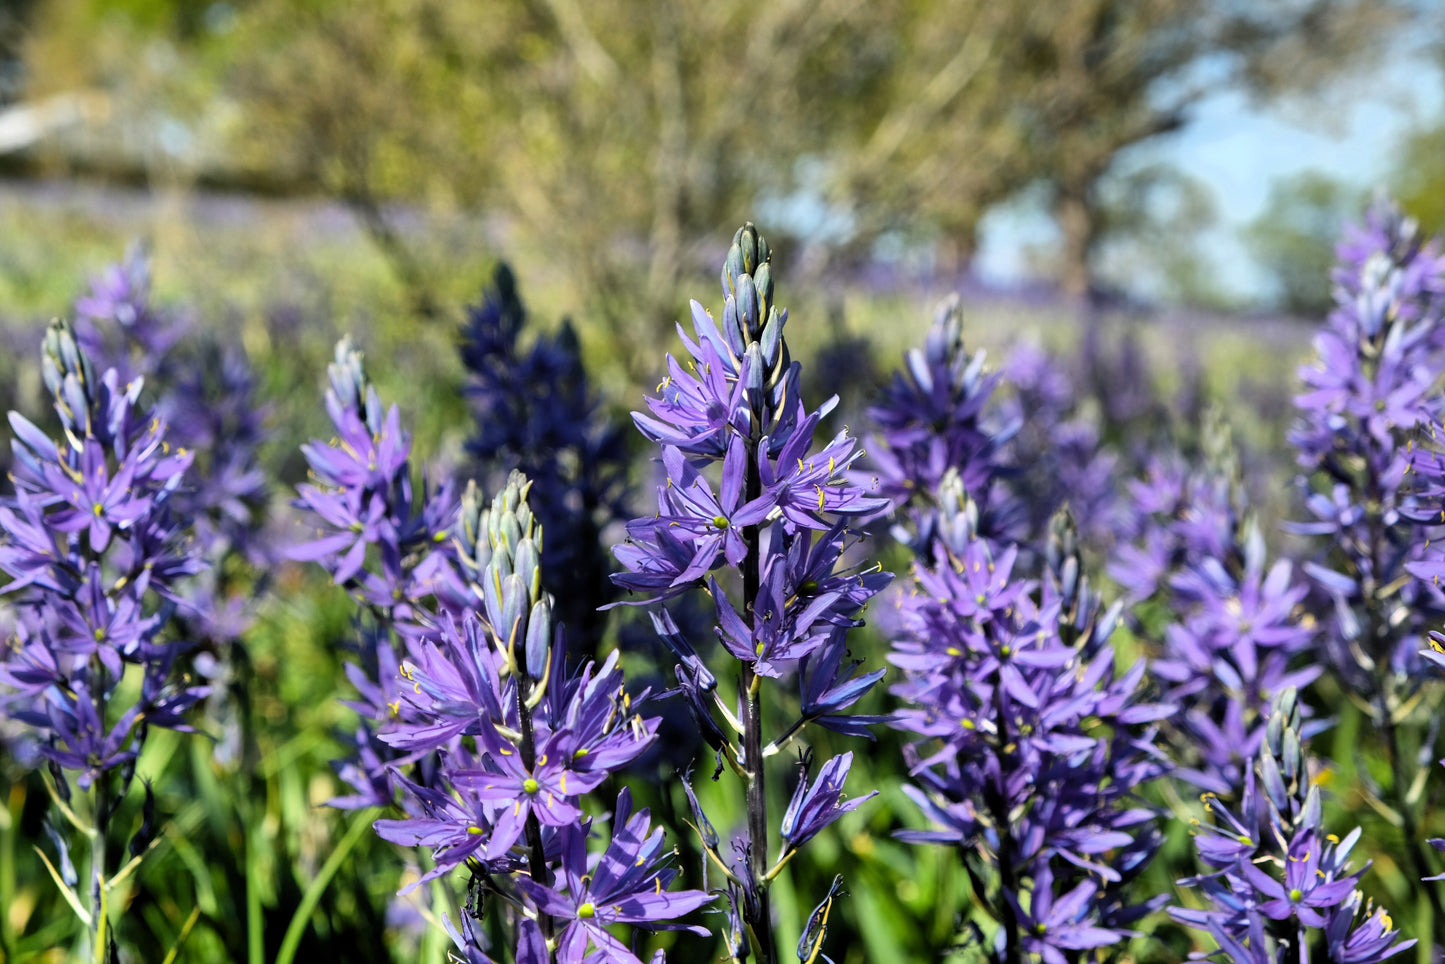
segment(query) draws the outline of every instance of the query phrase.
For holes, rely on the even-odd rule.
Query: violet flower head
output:
[[[1232,435],[1218,415],[1207,415],[1203,464],[1188,466],[1180,456],[1153,459],[1145,477],[1131,482],[1128,500],[1135,521],[1132,542],[1116,547],[1108,572],[1137,600],[1150,602],[1154,611],[1170,614],[1162,625],[1138,626],[1137,634],[1158,640],[1158,655],[1149,668],[1168,701],[1179,708],[1164,729],[1181,777],[1210,792],[1226,794],[1239,785],[1263,738],[1269,697],[1285,688],[1304,686],[1322,670],[1311,658],[1318,632],[1303,604],[1309,588],[1287,559],[1269,562],[1262,532],[1246,506]]]
[[[136,242],[127,251],[123,261],[106,266],[91,282],[89,292],[77,299],[74,305],[78,340],[96,358],[117,369],[126,380],[139,376],[160,376],[166,382],[173,348],[190,333],[190,325],[184,320],[152,304],[152,263],[147,246]]]
[[[1178,882],[1199,889],[1212,906],[1205,909],[1169,907],[1170,914],[1183,924],[1210,933],[1222,950],[1244,960],[1293,960],[1290,949],[1323,944],[1331,961],[1372,962],[1385,960],[1414,946],[1415,940],[1400,940],[1387,915],[1366,902],[1357,887],[1362,871],[1351,870],[1349,858],[1362,833],[1357,829],[1341,839],[1325,833],[1319,788],[1311,784],[1296,690],[1288,687],[1275,695],[1270,707],[1266,738],[1260,747],[1253,767],[1245,776],[1240,806],[1232,811],[1207,792],[1203,798],[1207,810],[1214,814],[1214,826],[1197,825],[1195,837],[1201,857],[1214,871]]]
[[[320,563],[335,581],[371,605],[407,620],[418,601],[439,592],[436,570],[449,550],[446,531],[456,510],[448,486],[414,493],[410,473],[410,436],[402,429],[396,405],[385,411],[379,396],[366,374],[361,356],[344,337],[336,346],[335,358],[330,367],[326,406],[337,435],[332,444],[314,440],[303,448],[314,480],[299,486],[296,506],[309,512],[316,529],[316,538],[287,548],[289,558]],[[376,566],[368,568],[368,558],[375,558]]]
[[[1360,696],[1373,700],[1382,685],[1408,690],[1419,676],[1417,656],[1425,626],[1445,619],[1445,600],[1435,583],[1445,564],[1439,545],[1445,461],[1437,437],[1442,410],[1439,383],[1445,372],[1445,265],[1438,242],[1423,239],[1416,224],[1388,205],[1375,206],[1364,229],[1354,229],[1340,249],[1342,262],[1335,272],[1337,306],[1315,340],[1317,359],[1299,371],[1306,390],[1294,400],[1300,417],[1288,437],[1298,452],[1309,519],[1292,525],[1295,532],[1321,537],[1322,551],[1310,570],[1321,598],[1334,601],[1337,617],[1326,638],[1338,672]]]
[[[191,731],[187,713],[208,691],[177,670],[177,656],[191,645],[177,635],[171,617],[184,593],[184,581],[204,567],[186,520],[174,509],[175,496],[192,461],[191,453],[168,447],[166,421],[160,413],[139,411],[140,380],[121,386],[114,368],[98,377],[69,323],[55,320],[47,330],[42,348],[42,376],[53,397],[63,435],[54,438],[16,412],[8,415],[14,436],[13,493],[0,499],[0,568],[10,579],[3,587],[12,636],[0,668],[0,712],[35,733],[35,748],[46,761],[59,800],[71,801],[70,779],[91,799],[66,815],[87,814],[92,845],[85,888],[72,871],[55,877],[69,904],[84,911],[96,960],[116,954],[103,897],[116,870],[105,865],[113,815],[128,793],[150,727]],[[132,855],[144,854],[154,833],[154,799],[147,783],[144,821],[129,843]],[[70,867],[66,838],[52,833],[58,864]]]
[[[47,734],[40,752],[66,769],[78,770],[82,789],[138,755],[147,725],[189,730],[179,714],[204,694],[203,688],[178,685],[169,678],[174,655],[186,645],[165,635],[183,578],[198,572],[202,565],[185,543],[187,522],[172,512],[172,500],[192,459],[190,453],[168,449],[164,420],[135,410],[139,384],[121,391],[113,369],[97,379],[69,324],[54,321],[45,336],[43,362],[66,436],[54,440],[18,413],[10,413],[15,457],[14,494],[0,500],[0,527],[10,536],[0,544],[0,569],[12,578],[0,591],[8,592],[19,647],[0,668],[0,679],[13,690],[5,700],[9,714]],[[107,713],[127,664],[138,664],[146,681],[140,702],[124,714]]]
[[[846,428],[820,447],[814,435],[835,399],[809,411],[802,397],[801,366],[792,360],[783,332],[788,312],[776,304],[770,250],[752,224],[737,231],[722,268],[723,310],[718,321],[696,301],[691,304],[692,335],[678,326],[686,355],[667,358],[667,373],[634,421],[642,435],[657,445],[666,477],[658,492],[658,513],[627,523],[627,541],[613,548],[622,570],[612,577],[618,586],[638,596],[625,602],[660,604],[704,588],[714,615],[720,665],[708,662],[668,612],[654,613],[654,624],[668,651],[677,659],[678,690],[717,761],[716,778],[727,764],[743,778],[748,826],[726,855],[715,832],[704,836],[703,847],[725,876],[737,926],[729,924],[729,948],[735,960],[754,953],[767,964],[777,960],[767,894],[769,883],[804,843],[862,799],[838,803],[852,755],[846,753],[824,764],[815,783],[802,781],[782,823],[783,852],[770,864],[766,764],[813,723],[847,735],[863,735],[880,718],[846,714],[882,677],[846,663],[846,631],[861,624],[860,612],[891,577],[843,559],[859,538],[851,526],[889,505],[853,468],[863,452]],[[763,693],[770,680],[794,680],[800,703],[766,702],[786,707],[787,725],[769,739]],[[704,813],[694,807],[698,827],[711,827]],[[737,679],[738,689],[725,695],[722,681]]]
[[[569,669],[555,599],[543,588],[543,529],[528,501],[533,483],[516,471],[489,502],[472,483],[456,505],[445,489],[415,497],[410,486],[409,447],[396,407],[385,410],[356,353],[343,340],[331,369],[327,404],[339,438],[305,447],[315,482],[302,487],[301,503],[333,531],[291,551],[294,557],[316,560],[371,608],[377,619],[358,639],[359,661],[347,670],[362,699],[350,704],[363,714],[355,757],[338,768],[357,792],[332,802],[338,806],[399,806],[400,813],[374,821],[376,833],[391,842],[430,849],[433,867],[411,886],[466,872],[472,895],[480,888],[505,895],[508,959],[530,962],[636,959],[602,926],[623,921],[658,929],[713,898],[706,893],[664,891],[675,873],[658,862],[661,834],[646,831],[646,813],[631,817],[629,798],[620,799],[613,845],[588,876],[584,798],[614,772],[632,764],[655,739],[658,720],[637,715],[649,693],[628,694],[615,653],[602,664]],[[481,944],[479,902],[469,898],[462,922],[447,926],[465,961],[492,960]],[[603,871],[626,860],[610,879]]]
[[[807,766],[800,764],[798,784],[782,819],[780,834],[789,850],[799,848],[824,828],[877,794],[875,790],[862,797],[843,802],[842,788],[852,763],[853,756],[850,750],[830,760],[821,769],[811,786],[807,778]]]
[[[555,533],[569,532],[569,538],[553,538],[545,548],[542,565],[549,581],[572,588],[560,602],[562,619],[586,652],[594,651],[604,626],[597,610],[615,596],[600,538],[604,528],[625,517],[626,450],[620,430],[604,419],[589,380],[576,332],[566,320],[554,335],[538,333],[525,348],[521,341],[527,318],[511,269],[499,264],[481,304],[470,309],[461,347],[461,357],[471,376],[467,389],[475,410],[476,432],[467,444],[485,484],[500,488],[511,470],[522,471],[532,482],[531,502],[543,525]]]
[[[999,452],[1004,485],[1014,498],[1010,501],[1010,533],[1016,538],[1041,536],[1055,512],[1066,505],[1088,541],[1108,544],[1117,521],[1120,457],[1106,443],[1097,419],[1087,414],[1083,403],[1089,399],[1087,377],[1069,369],[1059,357],[1034,345],[1023,343],[1014,345],[1002,367],[1000,389],[1005,389],[994,421],[1018,427]]]
[[[380,740],[379,731],[387,725],[416,722],[421,711],[408,697],[422,694],[402,673],[408,653],[403,641],[429,629],[452,628],[484,595],[460,557],[462,549],[455,531],[459,509],[449,486],[412,490],[409,437],[402,428],[398,407],[385,408],[349,338],[340,341],[329,369],[326,407],[337,435],[329,444],[314,440],[303,448],[313,480],[300,486],[296,506],[306,512],[316,538],[287,547],[284,554],[293,559],[316,562],[340,585],[365,604],[373,622],[357,622],[356,660],[346,671],[362,698],[350,705],[363,716],[354,738],[355,756],[338,763],[338,771],[355,792],[333,799],[332,805],[348,808],[391,803],[399,789],[397,766],[410,766],[430,749]],[[424,650],[415,662],[424,664],[429,652]],[[444,728],[439,721],[431,720],[433,730]]]
[[[978,515],[957,474],[944,477],[938,501],[944,508],[930,554],[915,563],[915,592],[896,596],[898,634],[891,659],[905,675],[891,690],[906,704],[894,717],[894,725],[919,737],[906,751],[913,784],[904,788],[934,827],[899,833],[904,840],[954,844],[976,873],[997,878],[999,888],[986,909],[1001,923],[999,954],[1007,959],[1020,946],[1047,959],[1124,938],[1130,924],[1159,904],[1158,899],[1130,900],[1128,887],[1160,845],[1153,814],[1133,798],[1133,790],[1167,771],[1155,741],[1155,724],[1174,709],[1144,702],[1142,663],[1116,678],[1108,638],[1118,621],[1119,606],[1105,609],[1082,575],[1076,540],[1067,520],[1054,523],[1040,581],[1021,579],[1014,568],[1018,547],[997,545],[978,533]]]
[[[870,470],[877,474],[878,490],[895,508],[910,507],[913,527],[920,540],[927,540],[935,512],[926,503],[938,489],[946,472],[953,471],[980,508],[986,531],[995,532],[1007,525],[1006,519],[995,519],[988,493],[999,472],[999,450],[1017,430],[1018,422],[998,426],[993,397],[1001,376],[984,373],[985,352],[968,353],[963,344],[961,306],[956,296],[940,305],[923,347],[908,350],[903,371],[896,372],[881,401],[868,410],[869,419],[880,428],[879,436],[869,438]]]
[[[411,886],[463,873],[488,892],[506,894],[508,941],[518,961],[579,961],[604,951],[613,961],[636,959],[605,927],[622,922],[655,929],[678,926],[674,920],[713,899],[705,892],[665,890],[676,874],[660,859],[661,831],[648,831],[646,812],[632,816],[629,797],[620,798],[613,844],[596,864],[587,856],[587,796],[616,771],[632,765],[655,740],[658,720],[637,715],[649,694],[628,694],[616,656],[569,672],[554,600],[542,585],[542,529],[528,502],[531,482],[515,472],[484,509],[475,486],[469,486],[452,532],[437,551],[451,582],[445,592],[411,600],[408,626],[371,644],[375,665],[349,672],[364,697],[356,706],[368,715],[358,736],[361,757],[342,770],[359,792],[343,802],[349,806],[399,803],[402,813],[374,821],[377,835],[396,844],[429,848],[434,866]],[[479,908],[470,900],[466,918],[449,929],[466,960],[489,960],[478,939]],[[450,603],[458,594],[470,611]]]
[[[601,953],[601,959],[618,964],[641,964],[640,959],[607,928],[616,923],[629,924],[649,929],[686,929],[705,935],[709,932],[695,925],[678,925],[674,921],[713,902],[713,895],[699,890],[668,890],[678,873],[669,863],[674,851],[665,851],[663,830],[651,828],[648,809],[633,813],[630,791],[623,789],[616,801],[613,838],[594,864],[587,855],[586,841],[591,831],[591,824],[570,824],[560,831],[561,858],[556,889],[544,888],[528,877],[518,877],[518,884],[540,909],[564,927],[557,937],[558,961],[590,961],[589,947]]]

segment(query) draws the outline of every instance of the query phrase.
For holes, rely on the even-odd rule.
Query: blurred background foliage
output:
[[[1141,354],[1151,387],[1186,428],[1208,398],[1225,400],[1247,464],[1278,466],[1295,362],[1306,356],[1310,325],[1329,304],[1328,266],[1341,225],[1363,209],[1359,190],[1325,170],[1276,183],[1245,241],[1270,290],[1244,306],[1223,287],[1198,239],[1227,201],[1176,165],[1134,162],[1139,148],[1185,132],[1205,99],[1232,90],[1252,104],[1287,103],[1304,115],[1336,112],[1405,41],[1438,43],[1443,11],[1431,0],[1047,0],[1022,4],[974,0],[684,0],[663,4],[627,0],[0,0],[0,400],[34,413],[42,395],[31,363],[43,316],[65,313],[88,277],[143,235],[154,248],[159,296],[239,339],[258,370],[275,434],[265,454],[281,500],[304,471],[296,443],[327,431],[317,400],[332,343],[348,331],[366,348],[380,391],[403,406],[422,458],[456,465],[469,424],[455,326],[500,257],[513,262],[543,327],[572,314],[606,405],[621,417],[653,383],[688,296],[716,303],[715,267],[736,224],[757,219],[774,245],[793,346],[812,386],[840,392],[852,415],[927,327],[929,299],[958,285],[970,293],[968,342],[1001,351],[1025,336],[1059,349],[1077,344],[1083,305],[1102,344]],[[331,770],[349,714],[336,700],[342,644],[352,629],[342,594],[301,570],[285,566],[248,643],[254,744],[242,762],[216,763],[204,742],[159,740],[147,762],[172,823],[136,888],[126,938],[160,961],[198,908],[180,959],[273,961],[295,927],[295,954],[359,961],[440,960],[440,932],[420,926],[430,903],[391,902],[411,858],[318,804],[339,791]],[[784,940],[839,869],[855,905],[838,925],[839,961],[906,959],[944,946],[965,903],[942,850],[905,846],[889,836],[910,811],[895,787],[819,840],[817,857],[774,891]],[[30,853],[47,801],[37,782],[6,773],[0,823],[0,947],[15,960],[60,960],[67,912]],[[1040,283],[998,293],[970,279],[986,217],[1020,203],[1050,223],[1052,239],[1031,261]],[[1431,231],[1445,230],[1445,117],[1424,117],[1394,155],[1388,187]],[[1129,950],[1131,960],[1182,960],[1191,938],[1167,925]],[[882,734],[879,751],[860,755],[856,781],[886,785],[899,755],[896,735]],[[1359,714],[1346,707],[1331,739],[1348,786]],[[1371,885],[1399,904],[1411,883],[1379,853]],[[1269,486],[1258,509],[1270,530],[1290,509],[1285,485]],[[857,647],[876,666],[886,646],[874,635]],[[655,807],[686,810],[679,794],[660,792]]]
[[[1212,303],[1181,222],[1197,226],[1211,200],[1177,172],[1122,164],[1132,148],[1186,129],[1202,99],[1237,90],[1254,104],[1287,99],[1327,113],[1433,6],[1404,0],[1214,0],[1063,0],[1015,5],[966,0],[797,0],[768,4],[690,0],[658,5],[628,0],[373,0],[363,4],[324,0],[11,0],[0,24],[1,98],[52,112],[0,158],[10,174],[97,178],[108,183],[336,200],[354,216],[400,285],[407,311],[421,318],[452,311],[458,294],[476,286],[475,252],[543,253],[562,301],[629,348],[655,336],[676,314],[682,281],[707,264],[715,225],[768,216],[815,283],[876,257],[880,243],[926,251],[950,274],[965,273],[978,247],[980,222],[993,207],[1026,194],[1055,224],[1058,240],[1043,269],[1069,296],[1100,292],[1100,262],[1128,266],[1148,252],[1170,299]],[[1432,133],[1422,131],[1399,175],[1406,202],[1428,196]],[[1251,234],[1271,270],[1288,239]],[[1278,304],[1301,309],[1291,282],[1281,280]]]

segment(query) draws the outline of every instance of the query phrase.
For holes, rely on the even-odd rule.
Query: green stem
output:
[[[744,755],[747,766],[746,799],[750,873],[757,886],[757,906],[747,918],[759,942],[758,952],[759,964],[772,964],[776,960],[775,939],[772,929],[767,876],[768,868],[768,833],[765,764],[763,759],[761,679],[749,663],[743,663],[741,681],[744,699]],[[743,616],[749,625],[755,626],[755,604],[759,595],[761,567],[758,525],[744,527],[744,538],[747,554],[743,564]],[[758,452],[761,442],[761,413],[754,409],[747,445],[745,484],[745,499],[750,502],[760,497],[762,484],[758,464]]]
[[[247,819],[246,851],[245,855],[246,873],[246,908],[248,964],[264,964],[264,925],[261,906],[259,845],[260,829],[253,821]]]
[[[4,826],[0,828],[0,957],[7,961],[13,957],[15,936],[9,910],[13,905],[16,889],[15,845],[19,820],[22,814],[25,797],[24,781],[18,781],[10,786],[7,795]]]
[[[1393,687],[1390,659],[1396,641],[1385,617],[1385,602],[1380,596],[1380,581],[1385,552],[1384,522],[1379,507],[1384,503],[1384,486],[1378,474],[1370,470],[1366,480],[1366,509],[1369,528],[1370,579],[1368,586],[1361,580],[1366,612],[1366,631],[1375,673],[1375,710],[1383,734],[1391,769],[1390,795],[1396,811],[1400,814],[1407,860],[1416,881],[1432,875],[1429,860],[1422,850],[1414,804],[1407,799],[1410,775],[1407,771],[1398,727],[1395,722],[1389,694]],[[1436,887],[1423,887],[1436,921],[1445,920],[1445,909]],[[1378,460],[1367,458],[1367,465],[1374,466]]]
[[[105,901],[106,865],[106,841],[109,819],[108,773],[102,773],[95,783],[94,822],[91,841],[90,890],[90,910],[92,918],[92,950],[96,964],[103,964],[106,960],[106,944],[109,939]]]
[[[373,824],[369,813],[353,818],[353,824],[325,862],[303,895],[291,919],[273,964],[291,964],[317,904],[329,883],[361,839]]]

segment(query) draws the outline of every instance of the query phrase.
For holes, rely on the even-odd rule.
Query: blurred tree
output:
[[[1398,21],[1396,5],[1378,0],[1222,0],[1202,6],[1192,0],[1055,0],[1048,16],[1022,38],[1017,51],[1022,68],[1016,114],[1036,177],[1049,186],[1063,244],[1062,287],[1073,296],[1086,297],[1094,283],[1095,260],[1102,234],[1100,187],[1125,149],[1184,127],[1199,100],[1234,88],[1258,99],[1310,92],[1378,51],[1377,41]]]
[[[613,357],[629,360],[679,309],[679,279],[715,261],[723,230],[771,202],[811,201],[790,228],[819,242],[820,263],[869,254],[879,237],[898,236],[943,245],[961,265],[971,257],[978,220],[989,207],[1029,185],[1044,185],[1064,239],[1063,283],[1074,294],[1088,292],[1102,230],[1100,189],[1124,149],[1182,126],[1200,97],[1232,88],[1265,97],[1310,87],[1369,50],[1400,0],[1218,0],[1201,10],[1192,0],[1043,0],[1027,4],[964,0],[677,0],[663,5],[635,0],[247,0],[229,5],[193,0],[37,0],[59,25],[126,17],[134,32],[158,32],[188,56],[160,74],[199,73],[188,94],[194,130],[225,141],[218,164],[237,182],[322,191],[345,199],[394,265],[421,316],[441,311],[435,258],[424,257],[397,217],[461,211],[496,216],[512,248],[550,257],[570,288],[568,299],[607,323]],[[46,72],[46,83],[83,87],[99,71],[145,70],[155,51],[132,42],[99,57],[81,29],[53,30],[47,63],[71,66]],[[780,253],[798,248],[774,228]]]
[[[1407,212],[1418,219],[1429,235],[1445,231],[1445,117],[1410,134],[1399,149],[1390,178],[1393,193]]]
[[[1260,263],[1271,273],[1279,305],[1292,313],[1311,318],[1321,318],[1332,306],[1331,269],[1335,261],[1334,247],[1347,222],[1359,218],[1367,200],[1361,193],[1316,170],[1272,182],[1264,211],[1245,229],[1244,238]]]
[[[1219,218],[1212,193],[1206,184],[1167,164],[1153,164],[1129,171],[1112,173],[1097,189],[1098,249],[1095,267],[1103,285],[1133,297],[1142,297],[1218,310],[1237,307],[1217,284],[1217,274],[1197,242],[1199,235],[1216,225]]]
[[[817,152],[834,129],[845,125],[888,60],[876,52],[877,11],[844,0],[795,0],[763,6],[706,0],[653,5],[626,0],[503,0],[482,4],[429,0],[382,0],[364,5],[315,0],[300,9],[286,0],[258,0],[244,14],[234,75],[253,122],[245,149],[255,163],[287,165],[298,175],[348,199],[418,292],[427,288],[422,270],[386,218],[384,202],[399,198],[501,213],[521,244],[552,255],[594,314],[607,320],[616,358],[640,357],[633,349],[676,313],[679,277],[725,239],[718,228],[752,216],[759,196],[792,193],[798,159]]]

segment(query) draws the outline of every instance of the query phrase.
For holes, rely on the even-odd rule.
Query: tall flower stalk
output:
[[[964,345],[961,304],[955,296],[939,306],[923,346],[910,349],[878,403],[868,410],[869,418],[881,431],[869,440],[868,472],[876,472],[879,493],[907,516],[908,525],[896,528],[895,536],[906,544],[930,542],[937,519],[937,495],[944,476],[953,472],[974,500],[983,532],[995,536],[1025,523],[1022,508],[994,485],[1004,473],[1001,454],[1023,424],[1019,413],[1001,417],[996,393],[1001,375],[985,372],[986,352],[969,352]]]
[[[300,502],[320,524],[315,538],[292,548],[293,557],[316,560],[372,614],[360,635],[359,661],[347,669],[362,698],[351,704],[362,715],[355,756],[340,767],[355,793],[332,802],[348,809],[383,807],[400,813],[375,821],[377,834],[394,843],[430,850],[433,866],[411,886],[466,874],[459,920],[448,922],[460,960],[475,964],[506,958],[527,964],[579,964],[598,955],[621,964],[638,964],[640,959],[607,928],[620,922],[651,930],[682,927],[675,921],[714,899],[703,891],[667,890],[677,875],[646,810],[634,813],[629,792],[615,796],[611,840],[596,863],[587,846],[596,834],[582,802],[614,772],[634,762],[653,743],[658,722],[636,714],[648,694],[628,695],[616,657],[570,669],[555,599],[542,585],[543,531],[528,502],[531,482],[515,471],[490,502],[470,483],[458,501],[447,487],[415,493],[410,476],[410,444],[395,406],[385,411],[357,353],[343,340],[330,369],[327,404],[339,437],[305,448],[315,479],[302,488]],[[500,923],[484,909],[489,902],[501,905]]]
[[[1357,887],[1363,869],[1353,871],[1348,858],[1362,835],[1358,828],[1342,838],[1325,831],[1320,791],[1312,779],[1296,691],[1288,686],[1276,694],[1269,707],[1265,736],[1240,785],[1230,789],[1237,802],[1229,806],[1209,791],[1200,797],[1213,822],[1194,821],[1194,839],[1199,857],[1213,870],[1178,882],[1201,893],[1210,904],[1204,908],[1170,907],[1170,912],[1180,923],[1210,933],[1223,952],[1238,964],[1305,964],[1312,959],[1363,964],[1383,961],[1416,945],[1414,940],[1401,941],[1388,913],[1365,899]]]
[[[620,429],[600,418],[598,401],[592,391],[575,331],[565,320],[555,335],[537,334],[525,348],[521,341],[528,317],[510,268],[500,264],[481,304],[470,309],[461,347],[461,358],[471,374],[466,391],[473,401],[478,425],[467,446],[485,483],[499,487],[513,469],[523,472],[532,482],[530,500],[548,531],[568,533],[568,537],[551,539],[541,560],[548,580],[570,589],[558,603],[576,645],[595,653],[606,625],[600,608],[614,598],[609,561],[599,539],[610,523],[624,519],[626,451]]]
[[[963,936],[997,962],[1056,961],[1129,938],[1131,924],[1163,903],[1157,896],[1132,897],[1130,885],[1152,858],[1161,840],[1152,811],[1137,802],[1133,792],[1168,769],[1155,741],[1155,723],[1172,710],[1143,700],[1144,663],[1115,678],[1110,637],[1120,617],[1120,603],[1106,608],[1086,577],[1073,521],[1066,513],[1056,514],[1039,540],[1028,540],[1030,510],[1008,491],[1012,473],[1003,461],[1016,434],[1029,429],[1020,410],[1011,418],[983,418],[983,404],[994,381],[982,375],[982,355],[964,352],[955,304],[938,314],[924,349],[911,351],[889,394],[870,414],[883,430],[874,442],[873,461],[882,468],[896,507],[915,526],[900,536],[915,552],[912,586],[894,596],[892,660],[904,673],[892,690],[904,703],[892,724],[917,738],[905,750],[912,784],[904,787],[933,827],[899,834],[906,840],[954,845],[978,906],[995,924],[991,935],[974,925]],[[1037,580],[1022,575],[1029,565],[1038,565]]]
[[[1424,241],[1415,223],[1383,204],[1371,212],[1367,226],[1354,232],[1340,248],[1341,263],[1335,274],[1337,306],[1315,341],[1317,359],[1299,372],[1307,390],[1295,400],[1299,418],[1289,437],[1297,450],[1309,519],[1292,527],[1324,542],[1316,562],[1306,565],[1320,596],[1334,604],[1327,639],[1340,683],[1366,705],[1390,763],[1391,779],[1384,796],[1403,835],[1407,859],[1415,877],[1428,877],[1435,868],[1421,837],[1422,806],[1429,796],[1411,789],[1417,771],[1430,757],[1418,708],[1439,699],[1439,687],[1420,671],[1426,629],[1445,619],[1445,598],[1437,586],[1445,568],[1440,542],[1445,465],[1437,435],[1445,373],[1445,259],[1437,243]],[[1433,888],[1425,889],[1437,920],[1445,919],[1445,907]]]
[[[772,859],[767,762],[813,725],[866,736],[866,722],[843,714],[881,677],[881,671],[855,677],[856,665],[846,661],[846,634],[866,601],[888,582],[885,573],[852,571],[840,560],[856,538],[847,521],[884,507],[847,473],[861,451],[846,429],[818,448],[812,436],[832,401],[810,413],[800,397],[800,366],[791,360],[783,331],[788,313],[776,305],[769,247],[750,223],[737,231],[721,272],[724,309],[720,325],[698,302],[691,303],[694,338],[678,327],[689,357],[680,362],[672,356],[648,412],[633,414],[640,432],[659,446],[666,479],[658,494],[658,513],[629,523],[627,541],[613,549],[624,570],[613,577],[618,585],[655,604],[702,588],[711,597],[722,654],[733,668],[714,672],[663,609],[653,619],[676,662],[678,686],[722,768],[726,762],[741,779],[747,822],[731,856],[699,808],[695,815],[703,845],[722,872],[733,907],[728,945],[735,960],[754,952],[763,964],[777,961],[768,887],[806,841],[861,801],[842,802],[842,788],[853,758],[849,752],[826,762],[811,783],[807,755],[779,828],[780,848]],[[796,676],[803,697],[787,726],[771,731],[763,708],[780,703],[782,679]],[[736,702],[724,694],[719,681],[737,674]]]
[[[1303,603],[1309,588],[1286,558],[1269,562],[1264,536],[1245,499],[1233,436],[1216,411],[1205,419],[1203,459],[1192,466],[1179,454],[1151,458],[1143,477],[1130,481],[1119,534],[1126,541],[1115,548],[1108,572],[1124,589],[1137,614],[1136,635],[1152,644],[1151,675],[1159,682],[1166,700],[1178,708],[1164,728],[1178,776],[1211,793],[1226,794],[1239,785],[1262,741],[1270,697],[1288,687],[1303,687],[1321,674],[1322,666],[1308,655],[1319,631]]]
[[[933,827],[899,834],[906,840],[954,845],[978,903],[997,925],[993,934],[970,932],[990,961],[1064,961],[1068,954],[1113,945],[1135,934],[1129,926],[1164,902],[1158,897],[1133,898],[1130,885],[1152,858],[1161,840],[1152,811],[1134,798],[1137,788],[1168,770],[1154,739],[1154,724],[1173,709],[1143,700],[1144,663],[1116,677],[1110,637],[1119,617],[1120,605],[1104,608],[1084,575],[1071,521],[1059,515],[1039,556],[1043,564],[1039,581],[1019,577],[1020,547],[990,540],[978,532],[978,511],[954,474],[940,485],[940,510],[934,538],[915,562],[913,591],[896,596],[898,630],[891,659],[905,675],[892,690],[905,704],[893,724],[917,737],[906,752],[912,784],[904,787]]]
[[[260,464],[259,449],[266,439],[266,407],[256,401],[256,378],[244,351],[224,341],[186,314],[152,302],[150,256],[143,245],[133,245],[122,262],[108,266],[92,279],[86,294],[76,300],[77,338],[98,367],[115,367],[123,379],[144,378],[147,394],[168,425],[167,442],[195,453],[185,483],[172,496],[173,510],[192,520],[196,553],[208,563],[200,574],[184,583],[184,598],[175,616],[184,633],[197,643],[190,667],[216,684],[207,703],[207,717],[223,728],[216,746],[216,759],[236,759],[245,741],[240,722],[245,659],[239,647],[266,587],[275,550],[264,530],[271,490]]]
[[[165,418],[138,408],[142,379],[122,385],[114,368],[98,376],[69,323],[57,320],[47,329],[42,352],[42,377],[54,400],[61,434],[55,439],[15,411],[9,417],[14,436],[13,494],[0,500],[0,567],[11,579],[1,590],[9,596],[14,623],[13,651],[0,667],[5,712],[38,732],[56,806],[78,838],[55,831],[56,863],[46,862],[67,900],[89,929],[91,951],[97,963],[111,958],[114,941],[107,898],[134,870],[156,833],[151,790],[145,786],[145,821],[129,845],[130,860],[118,867],[110,865],[112,817],[129,792],[150,726],[191,731],[184,714],[208,691],[176,673],[177,658],[189,645],[172,635],[171,617],[182,597],[182,582],[202,567],[183,518],[172,510],[193,454],[169,447]],[[86,884],[79,888],[68,847],[79,840],[90,845]],[[72,778],[84,798],[71,791]]]

